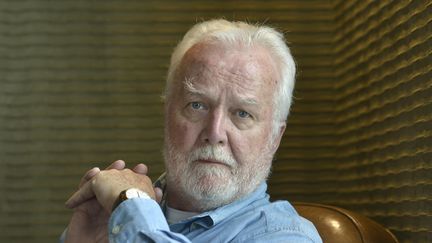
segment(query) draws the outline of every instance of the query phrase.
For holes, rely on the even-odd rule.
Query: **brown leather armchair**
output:
[[[312,203],[297,202],[292,204],[301,216],[314,223],[324,243],[394,243],[398,243],[397,239],[390,231],[371,219],[354,212],[344,209],[332,206]]]

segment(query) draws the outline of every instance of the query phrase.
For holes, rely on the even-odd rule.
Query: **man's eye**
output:
[[[202,103],[198,102],[191,102],[190,104],[191,108],[196,110],[203,109],[204,107]]]
[[[241,118],[248,118],[252,117],[248,112],[241,110],[237,112],[237,115]]]

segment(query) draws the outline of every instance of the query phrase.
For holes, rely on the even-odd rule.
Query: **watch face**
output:
[[[138,198],[136,197],[147,199],[152,199],[147,193],[140,190],[136,188],[131,188],[126,190],[125,190],[120,193],[119,196],[113,205],[112,211],[114,211],[117,206],[124,201],[133,198]]]
[[[131,188],[127,190],[126,191],[126,196],[128,199],[133,198],[139,197],[140,198],[150,198],[148,194],[136,188]]]
[[[131,198],[140,197],[140,193],[138,192],[141,192],[137,189],[133,188],[129,189],[126,192],[126,196],[128,199]]]

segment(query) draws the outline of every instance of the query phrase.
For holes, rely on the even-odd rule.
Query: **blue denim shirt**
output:
[[[291,242],[300,243],[304,242],[313,243],[323,242],[312,223],[298,215],[294,208],[286,201],[270,202],[266,192],[267,186],[264,182],[252,193],[246,197],[224,206],[211,211],[205,212],[175,224],[169,226],[161,208],[155,201],[150,199],[134,198],[121,203],[111,216],[109,223],[109,242],[237,242]]]

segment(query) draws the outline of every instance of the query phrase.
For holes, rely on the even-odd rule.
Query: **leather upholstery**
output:
[[[321,204],[297,202],[298,203],[292,203],[300,215],[314,223],[324,243],[382,243],[398,243],[397,239],[390,231],[371,219],[354,212],[340,208]]]

